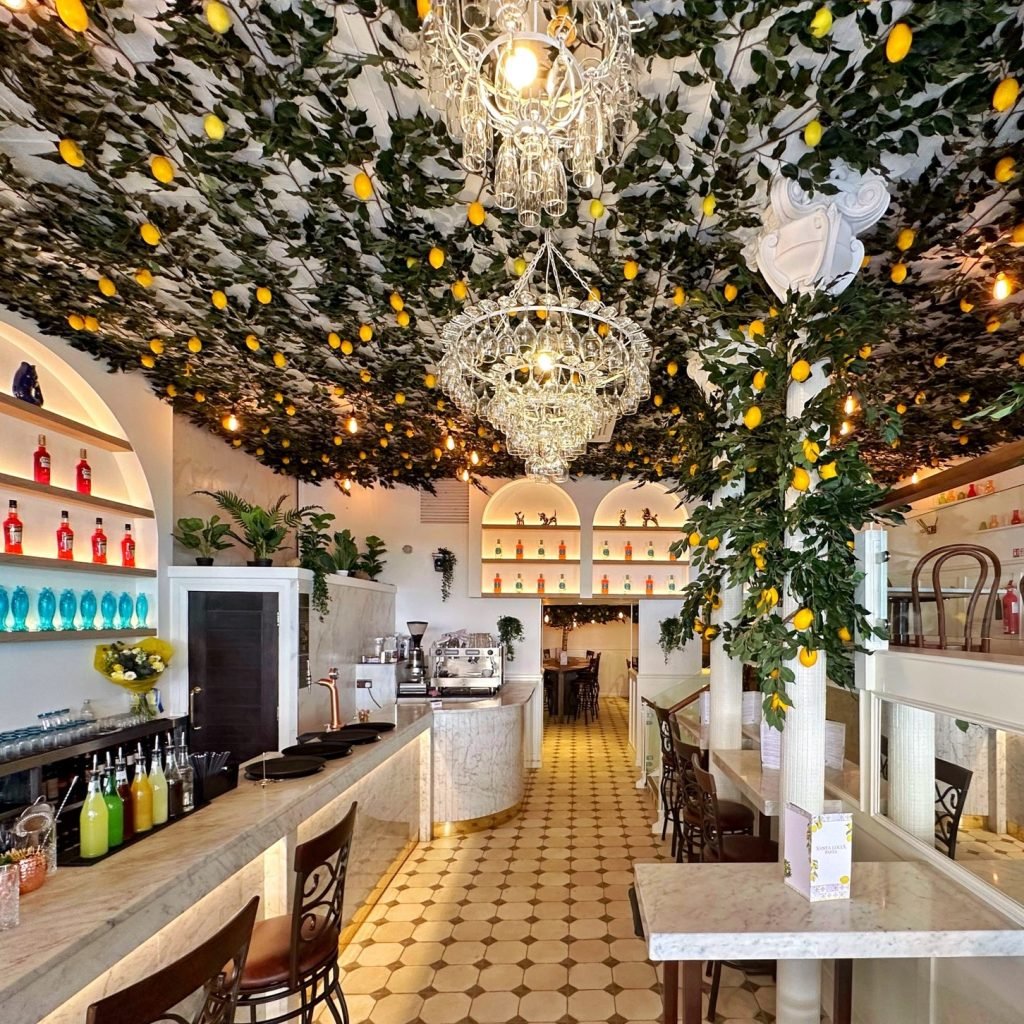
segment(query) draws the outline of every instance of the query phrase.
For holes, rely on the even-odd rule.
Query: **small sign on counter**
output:
[[[852,814],[842,811],[843,804],[838,801],[825,801],[822,814],[813,814],[792,803],[786,803],[784,826],[784,882],[812,902],[850,898],[850,882],[852,867]]]

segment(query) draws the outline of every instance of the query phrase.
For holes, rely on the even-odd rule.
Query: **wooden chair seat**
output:
[[[257,922],[254,928],[240,986],[242,992],[257,991],[286,984],[290,977],[291,961],[292,915],[282,915]],[[338,956],[339,933],[337,928],[330,925],[325,926],[321,915],[316,915],[316,924],[309,923],[308,932],[314,936],[312,941],[302,944],[298,960],[299,975],[308,975]]]
[[[765,863],[778,861],[778,843],[758,836],[748,835],[722,835],[722,860],[726,863]]]

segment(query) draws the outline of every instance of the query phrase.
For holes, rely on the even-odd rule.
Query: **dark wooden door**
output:
[[[278,599],[277,593],[229,592],[189,592],[189,682],[193,714],[192,751],[231,751],[233,761],[241,761],[278,748]]]

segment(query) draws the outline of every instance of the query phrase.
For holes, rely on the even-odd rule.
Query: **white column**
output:
[[[888,749],[888,813],[893,822],[929,846],[933,845],[935,829],[935,717],[931,712],[893,702],[891,709]]]

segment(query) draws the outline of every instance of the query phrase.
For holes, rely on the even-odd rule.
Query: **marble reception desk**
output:
[[[290,912],[293,847],[339,821],[354,799],[360,803],[346,890],[345,917],[348,922],[392,867],[420,839],[430,838],[431,711],[426,706],[400,706],[394,713],[398,727],[375,744],[355,748],[351,757],[328,763],[324,771],[308,778],[264,785],[242,779],[238,787],[185,820],[93,866],[60,869],[42,889],[23,898],[19,927],[0,934],[0,1021],[10,1024],[82,1024],[88,1004],[151,973],[200,943],[254,894],[261,895],[260,917]]]

